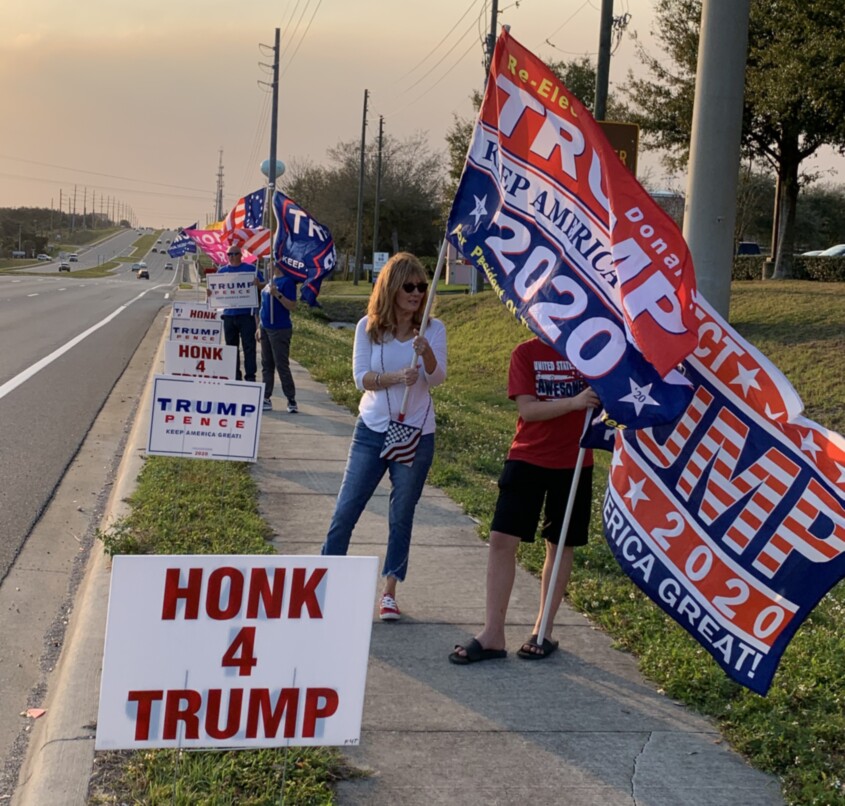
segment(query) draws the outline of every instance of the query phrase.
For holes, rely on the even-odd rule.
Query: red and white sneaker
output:
[[[384,594],[381,599],[379,616],[382,621],[396,621],[401,618],[401,614],[397,604],[394,598],[388,594]]]

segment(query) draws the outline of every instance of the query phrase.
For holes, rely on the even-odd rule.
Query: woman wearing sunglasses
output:
[[[396,601],[396,585],[406,577],[414,512],[433,458],[435,419],[430,388],[443,382],[446,376],[446,331],[441,321],[430,318],[422,337],[419,332],[429,290],[424,267],[411,253],[396,253],[380,271],[369,301],[367,315],[357,323],[353,354],[353,375],[356,385],[363,393],[346,467],[330,527],[321,553],[325,555],[346,555],[355,525],[386,471],[391,483],[388,544],[382,573],[384,584],[380,605],[380,619],[395,622],[401,617]],[[381,458],[390,422],[398,420],[406,388],[409,390],[403,423],[422,430],[412,463]]]

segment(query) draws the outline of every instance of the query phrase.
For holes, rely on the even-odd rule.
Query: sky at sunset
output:
[[[385,132],[401,139],[422,131],[434,150],[445,151],[444,137],[455,115],[471,116],[469,95],[483,85],[482,39],[490,24],[489,2],[469,0],[257,0],[241,5],[215,0],[147,0],[121,4],[110,0],[26,0],[6,5],[0,49],[0,207],[33,206],[58,208],[61,190],[65,210],[76,185],[77,211],[93,197],[98,211],[103,198],[115,198],[131,208],[138,225],[178,227],[211,220],[221,149],[224,180],[224,209],[265,182],[258,167],[269,154],[270,94],[258,84],[271,78],[259,63],[272,63],[272,54],[258,43],[272,44],[276,27],[282,32],[278,155],[283,161],[325,162],[327,150],[341,141],[359,140],[364,89],[370,90],[368,138],[376,138],[379,114],[385,117]],[[546,60],[564,60],[597,53],[601,0],[499,0],[499,22],[511,25],[511,35]],[[638,69],[634,36],[654,50],[650,36],[652,0],[615,0],[614,13],[632,15],[611,63],[611,86],[624,82],[628,68]]]

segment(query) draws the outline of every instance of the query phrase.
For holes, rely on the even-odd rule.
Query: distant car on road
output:
[[[812,250],[801,253],[801,256],[818,256],[821,254],[822,250]]]
[[[131,269],[134,272],[144,267],[139,263],[137,262],[132,264]]]
[[[166,270],[173,270],[173,267],[174,269],[173,263],[169,261],[165,263],[164,268]]]
[[[66,260],[62,260],[59,265],[58,272],[65,271],[70,272],[71,270],[70,263]]]
[[[845,255],[845,244],[840,244],[831,247],[820,252],[818,256],[827,257],[834,257],[841,256]]]
[[[78,255],[74,253],[73,253],[68,256],[69,263],[70,262],[78,262]]]
[[[37,260],[40,261],[50,261],[53,259],[48,255],[43,253],[37,255]]]
[[[157,247],[153,246],[151,250],[152,253],[157,253],[158,251]]]
[[[139,269],[137,273],[137,278],[140,279],[150,279],[149,273],[147,269]]]

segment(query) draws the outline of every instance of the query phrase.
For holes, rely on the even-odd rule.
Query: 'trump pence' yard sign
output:
[[[247,748],[298,745],[353,745],[359,742],[377,571],[376,557],[248,556],[116,556],[113,565],[96,741],[96,750],[172,747],[192,748],[213,747]]]

